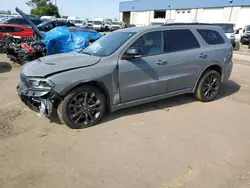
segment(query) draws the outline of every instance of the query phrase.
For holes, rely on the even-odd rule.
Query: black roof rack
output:
[[[193,23],[168,23],[161,25],[164,26],[169,26],[182,25],[213,25],[209,23],[201,23],[195,22]]]

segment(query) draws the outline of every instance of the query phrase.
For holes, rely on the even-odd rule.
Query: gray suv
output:
[[[142,27],[134,27],[115,31],[101,38],[85,49],[77,53],[68,53],[48,56],[31,62],[26,64],[21,71],[20,76],[21,80],[17,88],[18,93],[22,101],[32,109],[45,115],[50,117],[55,112],[63,123],[72,128],[82,128],[94,125],[101,119],[106,111],[112,111],[187,93],[193,93],[196,98],[203,102],[208,102],[213,100],[217,95],[219,91],[221,83],[229,79],[232,69],[232,45],[220,27],[203,24],[167,24],[169,25]]]

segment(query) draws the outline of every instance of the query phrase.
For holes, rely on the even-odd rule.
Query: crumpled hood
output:
[[[79,68],[88,67],[86,66],[91,66],[99,62],[101,58],[100,57],[92,56],[86,54],[76,53],[62,53],[64,54],[59,54],[47,56],[38,59],[28,63],[24,65],[21,71],[21,73],[27,76],[34,77],[44,77],[66,71]]]

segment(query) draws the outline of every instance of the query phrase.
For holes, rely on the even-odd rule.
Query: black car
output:
[[[241,37],[241,43],[244,44],[248,45],[250,42],[250,33],[244,33]]]
[[[0,23],[3,24],[10,24],[21,25],[25,26],[30,27],[29,23],[24,19],[20,17],[11,17],[3,19]],[[36,25],[38,25],[42,23],[43,22],[39,19],[31,19],[32,22]]]
[[[42,23],[37,26],[40,31],[47,32],[56,27],[61,26],[74,27],[76,26],[72,23],[65,21],[57,20],[53,20],[51,21],[46,21]]]

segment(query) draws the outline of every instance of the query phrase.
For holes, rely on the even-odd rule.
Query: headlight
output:
[[[39,89],[50,89],[54,87],[55,85],[53,82],[47,79],[37,78],[28,78],[28,82],[30,83],[31,87]]]

